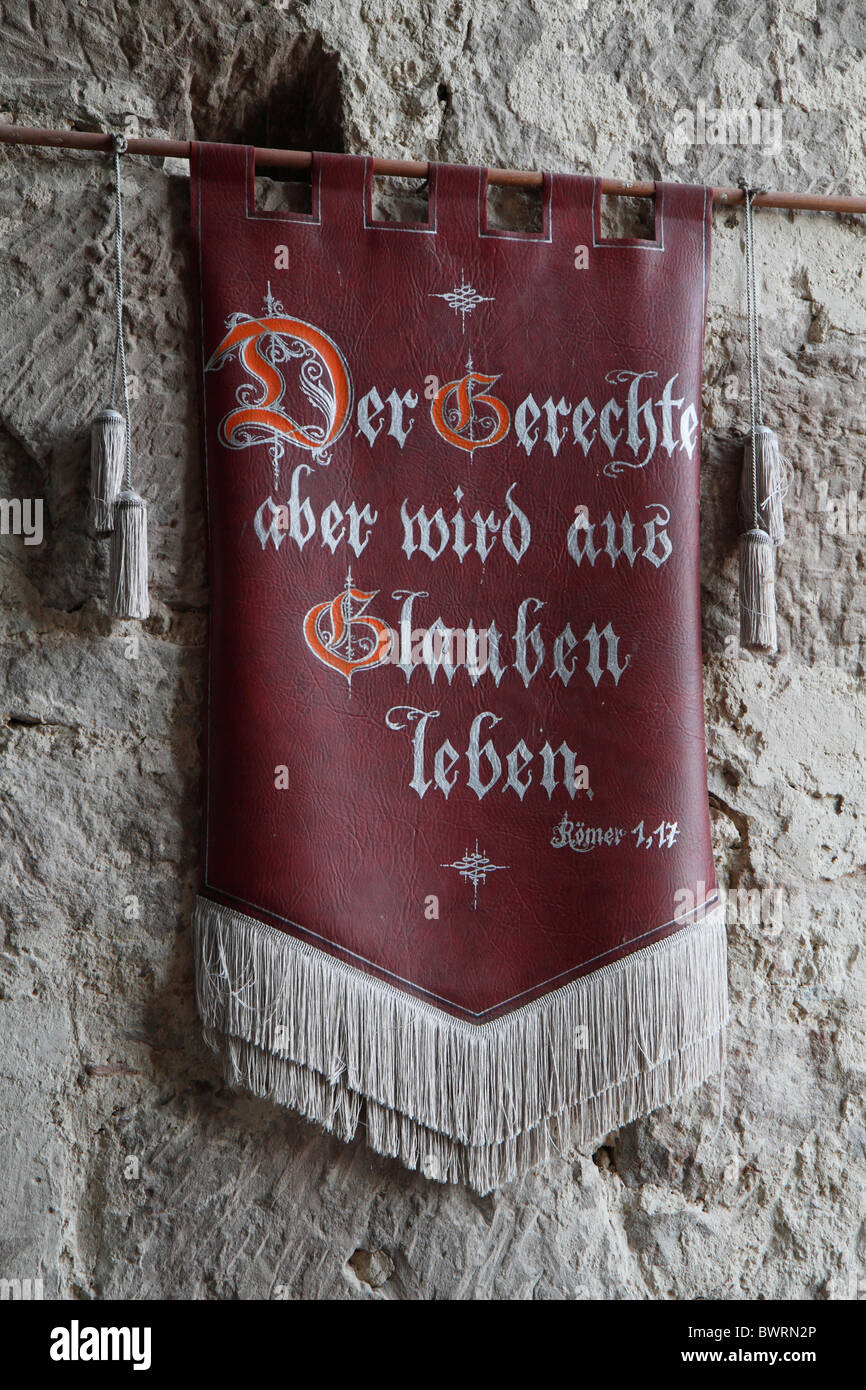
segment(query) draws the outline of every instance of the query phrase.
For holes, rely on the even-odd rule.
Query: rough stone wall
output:
[[[705,666],[711,795],[720,878],[733,889],[763,888],[786,899],[775,921],[732,900],[729,931],[733,1017],[723,1128],[715,1085],[608,1138],[595,1153],[574,1151],[490,1198],[436,1185],[354,1144],[346,1148],[290,1115],[226,1090],[194,1019],[188,927],[198,844],[197,743],[207,602],[191,340],[185,165],[131,158],[125,170],[129,339],[141,488],[151,500],[152,618],[140,628],[106,618],[106,550],[85,531],[88,417],[103,403],[110,360],[110,185],[105,160],[59,152],[0,149],[0,496],[45,498],[45,543],[0,537],[0,1278],[43,1278],[46,1296],[342,1299],[849,1298],[866,1277],[863,1102],[864,732],[864,224],[859,217],[759,215],[767,412],[795,466],[779,580],[782,650],[773,662],[736,657],[734,499],[744,383],[744,288],[739,217],[717,209],[706,351],[703,510]],[[130,131],[692,181],[865,191],[866,21],[855,2],[708,0],[657,7],[600,0],[286,2],[51,0],[0,4],[0,114],[19,123]],[[686,118],[699,103],[741,112],[757,101],[782,124],[773,148],[689,141]]]

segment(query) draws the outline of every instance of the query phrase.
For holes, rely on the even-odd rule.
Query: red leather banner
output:
[[[601,236],[599,181],[559,175],[544,178],[540,233],[503,232],[488,225],[486,174],[477,168],[430,166],[428,222],[404,224],[373,219],[370,160],[326,154],[313,158],[311,215],[258,211],[250,149],[197,145],[192,162],[211,593],[202,892],[465,1020],[483,1023],[675,931],[715,893],[707,805],[698,583],[701,358],[710,239],[708,190],[658,184],[653,241],[607,241]]]

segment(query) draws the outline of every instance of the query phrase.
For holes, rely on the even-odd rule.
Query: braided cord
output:
[[[756,435],[763,418],[757,295],[754,243],[753,201],[759,190],[744,185],[745,205],[745,237],[748,334],[750,401],[751,477],[755,529],[760,529],[760,516],[757,487],[756,450]]]
[[[111,407],[115,404],[117,385],[118,365],[120,372],[126,430],[125,451],[125,486],[128,491],[132,488],[131,463],[131,429],[128,378],[123,329],[124,290],[122,261],[123,255],[123,220],[120,175],[120,156],[127,150],[126,136],[114,134],[112,140],[114,159],[115,189],[115,305],[116,331],[114,361],[111,385]]]

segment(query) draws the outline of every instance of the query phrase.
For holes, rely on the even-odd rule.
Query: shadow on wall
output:
[[[230,68],[221,72],[219,62],[201,62],[195,66],[190,94],[194,138],[277,148],[295,148],[334,152],[345,152],[339,54],[326,50],[319,33],[275,36],[262,30],[251,34],[246,45],[231,55]]]

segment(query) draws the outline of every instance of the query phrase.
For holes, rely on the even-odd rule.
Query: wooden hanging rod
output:
[[[0,124],[0,144],[36,146],[110,152],[111,135],[69,130],[57,130]],[[824,211],[838,213],[866,213],[866,197],[805,193],[768,191],[756,196],[755,206],[803,211]],[[128,137],[128,153],[132,154],[189,159],[191,146],[189,141]],[[254,152],[256,167],[305,169],[310,167],[312,156],[310,152],[256,147]],[[402,177],[426,178],[429,166],[426,161],[379,158],[373,160],[374,173]],[[518,187],[539,187],[542,181],[542,173],[490,167],[488,174],[490,183]],[[601,179],[603,193],[615,196],[652,197],[656,186],[653,181],[630,182],[614,179]],[[743,202],[743,191],[735,187],[713,187],[713,203],[722,206],[735,206]]]

